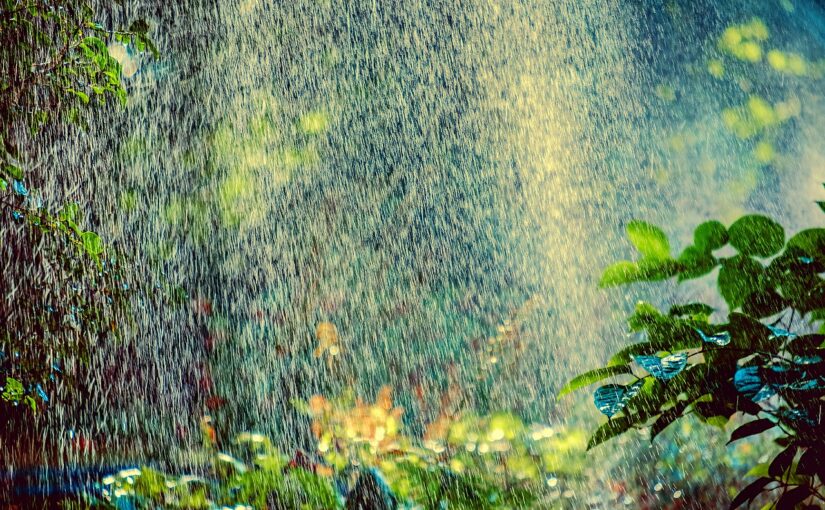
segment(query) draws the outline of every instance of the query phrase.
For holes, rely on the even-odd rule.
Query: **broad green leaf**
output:
[[[615,353],[608,362],[608,366],[625,365],[633,361],[631,356],[641,354],[649,354],[652,352],[656,352],[655,347],[650,341],[645,341],[628,346]]]
[[[631,416],[618,416],[609,420],[598,428],[592,435],[588,441],[587,446],[587,451],[602,443],[631,429],[636,423],[636,419]]]
[[[718,286],[720,293],[727,303],[731,310],[739,308],[750,294],[761,290],[761,281],[764,270],[763,266],[753,259],[743,255],[738,255],[724,261],[718,277]]]
[[[6,191],[8,187],[8,182],[4,179],[1,176],[0,179],[0,191]]]
[[[627,225],[626,231],[629,239],[636,248],[645,258],[660,259],[668,259],[670,256],[670,248],[668,239],[664,232],[656,226],[642,221],[634,220]]]
[[[682,266],[678,276],[680,281],[701,277],[713,271],[718,263],[716,259],[707,251],[695,246],[689,246],[679,256],[678,261]]]
[[[90,256],[95,257],[103,252],[103,245],[102,241],[98,235],[91,231],[85,231],[80,236],[84,248]]]
[[[745,476],[748,477],[759,477],[768,476],[768,471],[769,463],[765,462],[764,463],[760,463],[756,465],[747,472]]]
[[[814,309],[820,308],[824,305],[822,289],[823,279],[817,274],[810,271],[788,271],[779,278],[779,287],[783,296],[787,299],[792,306],[803,312],[807,312]]]
[[[761,257],[769,257],[778,253],[784,247],[785,235],[784,230],[781,225],[767,217],[759,215],[745,215],[732,224],[729,229],[730,244],[743,255]]]
[[[727,230],[723,224],[714,220],[700,224],[694,231],[694,244],[700,251],[709,252],[721,248],[728,242],[728,234]]]
[[[88,36],[82,41],[81,45],[92,50],[97,53],[108,54],[107,48],[105,43],[99,38],[94,36]]]
[[[731,333],[731,342],[730,347],[737,349],[743,349],[749,352],[763,351],[766,352],[777,352],[783,343],[770,339],[770,332],[765,325],[750,316],[740,313],[733,313],[729,314],[729,321],[728,328]]]
[[[640,423],[646,422],[651,418],[665,412],[675,406],[679,406],[683,409],[696,399],[707,393],[708,389],[704,378],[705,370],[698,365],[692,365],[669,381],[665,381],[649,378],[641,390],[627,405],[627,414],[635,416]]]
[[[636,305],[634,312],[628,319],[630,330],[635,332],[643,330],[659,322],[663,317],[660,311],[652,304],[644,301],[640,301]]]
[[[680,401],[674,406],[662,413],[651,426],[650,433],[650,437],[651,441],[670,425],[675,422],[678,418],[682,417],[683,413],[690,403],[687,401]]]
[[[680,273],[681,266],[677,262],[671,259],[648,258],[644,258],[638,262],[640,274],[640,280],[645,281],[654,281],[665,280]]]
[[[625,374],[631,373],[628,365],[614,365],[589,371],[574,378],[565,385],[558,393],[558,399],[569,393],[581,388],[610,377]]]
[[[823,452],[821,448],[808,448],[802,455],[798,463],[797,464],[795,472],[800,475],[809,476],[815,475],[820,468],[821,463],[823,456]]]
[[[801,231],[789,239],[788,243],[788,247],[794,247],[799,249],[813,257],[825,257],[825,228],[813,228]]]
[[[628,364],[633,361],[633,356],[654,354],[662,351],[673,352],[701,347],[702,341],[696,332],[691,329],[685,330],[664,326],[659,330],[655,330],[649,335],[653,340],[633,344],[622,349],[613,355],[609,361],[607,366],[614,366]]]
[[[606,268],[599,282],[599,286],[603,288],[608,287],[626,284],[638,281],[640,278],[640,271],[638,267],[635,263],[628,261],[621,261],[613,264]]]
[[[769,317],[778,313],[788,307],[789,303],[772,288],[752,293],[746,298],[742,306],[744,313],[759,318]]]

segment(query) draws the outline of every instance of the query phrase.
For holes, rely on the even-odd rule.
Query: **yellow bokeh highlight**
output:
[[[719,41],[719,46],[721,50],[731,55],[740,60],[754,63],[761,61],[763,53],[762,48],[760,43],[766,41],[769,37],[769,30],[763,21],[758,18],[754,18],[750,22],[742,24],[729,26],[721,35]]]
[[[716,78],[722,78],[725,73],[725,69],[723,64],[721,60],[717,59],[711,59],[708,63],[708,72]]]
[[[754,149],[754,155],[759,162],[764,164],[768,164],[772,162],[775,158],[776,154],[773,146],[770,142],[762,140],[758,143]]]

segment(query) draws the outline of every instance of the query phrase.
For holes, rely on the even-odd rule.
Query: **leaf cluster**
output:
[[[761,215],[745,215],[727,227],[713,220],[695,228],[693,243],[677,257],[671,257],[669,240],[661,229],[643,222],[631,222],[627,228],[628,237],[640,254],[639,260],[615,263],[606,269],[600,283],[604,287],[677,277],[679,282],[707,275],[717,268],[716,287],[729,308],[726,321],[712,321],[715,310],[705,303],[676,304],[666,313],[648,303],[640,302],[628,320],[630,330],[644,339],[613,354],[607,365],[577,376],[561,389],[560,396],[611,377],[640,382],[632,387],[612,384],[596,394],[596,403],[613,414],[590,437],[588,449],[634,429],[649,429],[651,440],[677,420],[692,414],[709,424],[723,427],[739,414],[754,418],[731,432],[730,441],[769,434],[783,449],[734,500],[732,508],[748,503],[765,491],[776,495],[776,508],[793,508],[798,504],[825,501],[821,488],[825,477],[818,460],[825,451],[825,431],[820,419],[825,395],[825,335],[816,330],[816,322],[825,316],[825,282],[820,274],[825,272],[825,228],[806,229],[786,239],[784,230],[776,221]],[[675,352],[689,361],[667,373],[658,366]],[[715,252],[727,246],[735,255],[719,257]],[[610,407],[599,400],[611,396]]]

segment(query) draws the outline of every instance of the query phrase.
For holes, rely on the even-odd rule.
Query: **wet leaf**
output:
[[[85,250],[90,256],[95,257],[101,254],[104,250],[102,241],[98,235],[91,231],[87,231],[80,234],[81,241]]]
[[[769,257],[775,255],[783,248],[785,239],[784,229],[775,221],[767,217],[759,215],[745,215],[732,224],[728,231],[730,238],[730,244],[744,256]]]
[[[793,247],[814,258],[821,258],[825,256],[825,228],[813,228],[804,230],[796,234],[788,240],[788,247]]]
[[[655,378],[664,381],[670,380],[681,372],[687,365],[687,354],[683,352],[682,353],[672,354],[661,358],[655,355],[645,356],[634,356],[632,359]]]
[[[698,328],[694,328],[697,333],[699,334],[703,341],[703,342],[718,346],[724,346],[729,344],[731,340],[731,336],[729,332],[725,331],[718,332],[710,334],[706,334],[705,332]]]
[[[641,272],[635,263],[628,261],[620,261],[609,266],[605,269],[599,282],[599,286],[603,288],[621,285],[635,282],[639,280]]]
[[[728,232],[724,225],[718,221],[709,221],[701,224],[694,230],[694,245],[699,249],[703,251],[708,252],[721,248],[728,242]]]
[[[686,400],[678,403],[673,407],[662,413],[656,420],[651,427],[650,436],[651,441],[661,433],[665,429],[679,418],[682,417],[682,414],[689,404]]]
[[[636,424],[636,419],[632,416],[623,416],[609,420],[598,428],[589,439],[587,445],[587,451],[600,444],[629,430]]]
[[[675,305],[670,308],[669,315],[678,317],[687,316],[710,316],[715,310],[714,308],[704,303],[690,303],[682,305]]]
[[[770,477],[761,477],[744,488],[732,501],[730,507],[731,510],[736,509],[747,503],[751,502],[754,499],[764,490],[765,486],[773,481]]]
[[[689,246],[679,256],[678,261],[682,266],[679,275],[679,281],[701,277],[713,271],[717,265],[717,260],[706,251],[694,246]]]
[[[796,467],[796,473],[807,476],[812,476],[825,473],[825,466],[822,461],[824,452],[819,448],[808,448],[802,455]]]
[[[594,402],[598,410],[609,418],[621,411],[627,404],[639,391],[644,383],[643,381],[638,381],[630,385],[608,384],[597,389],[594,393]]]
[[[626,365],[616,365],[592,370],[576,377],[566,384],[558,393],[558,399],[567,394],[576,390],[607,378],[630,373],[630,368]]]
[[[627,235],[631,242],[642,255],[644,258],[659,259],[661,260],[670,258],[670,248],[668,239],[662,230],[651,224],[642,221],[634,220],[629,223],[626,228]]]
[[[801,503],[811,495],[811,489],[806,485],[802,485],[789,490],[782,495],[777,502],[774,508],[776,510],[794,510]]]
[[[743,312],[749,315],[760,318],[768,317],[777,314],[791,305],[780,295],[774,289],[766,289],[749,294],[742,305]]]
[[[776,456],[770,463],[768,472],[770,476],[777,478],[781,477],[790,467],[797,452],[797,446],[791,445],[778,454]]]
[[[761,290],[761,281],[764,270],[760,263],[749,257],[738,255],[723,262],[718,279],[718,287],[721,294],[732,310],[741,307],[748,296]]]
[[[762,433],[775,427],[776,423],[768,419],[756,419],[758,420],[751,421],[739,427],[732,432],[728,444],[743,438]]]

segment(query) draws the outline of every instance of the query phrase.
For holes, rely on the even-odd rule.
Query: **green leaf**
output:
[[[715,416],[707,417],[704,421],[708,424],[718,428],[724,430],[730,418],[720,415]]]
[[[760,463],[754,466],[747,472],[745,476],[750,477],[768,477],[768,469],[769,463],[765,462],[764,463]]]
[[[25,391],[22,382],[15,378],[7,376],[3,387],[3,391],[1,395],[4,401],[19,402],[25,393]]]
[[[0,179],[0,191],[6,191],[8,187],[8,182],[4,179],[1,176]]]
[[[79,206],[76,202],[71,202],[64,205],[61,209],[58,214],[58,218],[62,221],[69,222],[76,222],[78,219],[79,210]]]
[[[665,280],[680,273],[681,267],[676,261],[669,259],[644,258],[637,263],[640,271],[640,280],[647,281],[652,281]]]
[[[788,271],[780,277],[780,287],[782,294],[789,302],[793,307],[804,313],[825,305],[825,299],[823,299],[822,285],[823,281],[817,274],[810,271]]]
[[[67,92],[74,95],[80,99],[84,104],[88,104],[90,100],[89,95],[84,92],[73,89],[67,89]]]
[[[643,301],[639,301],[636,305],[634,312],[628,319],[628,323],[630,327],[631,331],[638,332],[656,324],[662,320],[663,316],[657,308],[650,303]]]
[[[685,401],[680,401],[673,407],[662,413],[651,426],[650,433],[650,437],[651,441],[670,425],[683,415],[684,410],[688,407],[689,402]]]
[[[613,264],[606,268],[599,282],[599,286],[603,288],[608,287],[626,284],[638,281],[640,278],[640,271],[638,267],[635,263],[628,261],[621,261]]]
[[[769,475],[775,478],[781,477],[788,469],[790,467],[797,452],[797,445],[791,445],[777,455],[770,464],[769,469]]]
[[[744,313],[759,318],[769,317],[775,315],[789,306],[789,303],[773,289],[768,289],[752,293],[746,298],[742,306]]]
[[[704,303],[687,303],[689,304],[677,305],[672,306],[669,311],[669,315],[678,317],[685,316],[702,316],[706,317],[711,315],[715,310],[714,308]]]
[[[782,495],[776,503],[775,507],[777,510],[790,509],[794,509],[805,500],[811,496],[811,490],[809,486],[805,484],[798,486],[783,493]]]
[[[729,444],[740,439],[754,435],[760,434],[776,426],[776,423],[768,419],[757,419],[744,424],[733,431],[729,440],[728,443]]]
[[[633,344],[622,349],[613,355],[607,365],[613,366],[631,363],[633,355],[645,355],[663,351],[672,352],[694,348],[701,346],[702,342],[698,334],[693,331],[678,332],[678,330],[667,328],[666,329],[673,334],[661,334],[657,332],[655,341],[647,341]]]
[[[788,243],[788,247],[794,247],[813,257],[825,258],[825,229],[821,228],[814,228],[801,231],[789,239]]]
[[[729,320],[728,329],[731,333],[731,342],[730,347],[737,349],[742,349],[751,352],[761,351],[768,352],[777,352],[782,344],[769,337],[771,333],[766,326],[757,320],[745,314],[733,312],[729,314]]]
[[[98,235],[91,231],[85,231],[80,236],[84,248],[90,256],[95,257],[102,253],[104,248],[102,241]]]
[[[718,278],[718,287],[722,296],[728,304],[729,308],[733,310],[742,306],[748,296],[753,293],[761,290],[761,281],[764,270],[763,266],[753,259],[743,255],[738,255],[729,259],[724,260]]]
[[[728,231],[731,245],[743,255],[761,257],[769,257],[775,255],[783,248],[785,239],[784,229],[775,221],[767,217],[759,215],[746,215],[734,222]]]
[[[559,399],[565,395],[581,388],[610,377],[625,374],[631,373],[630,369],[628,365],[614,365],[589,371],[574,378],[570,381],[559,391],[558,396]]]
[[[821,471],[820,465],[824,453],[821,448],[817,448],[808,448],[802,455],[796,467],[796,473],[801,475],[810,476],[816,475],[818,471]]]
[[[619,416],[609,420],[598,428],[589,439],[587,445],[587,451],[600,444],[633,428],[636,422],[635,418],[631,416]]]
[[[765,486],[773,481],[770,477],[761,477],[747,486],[735,497],[730,506],[730,509],[733,510],[753,500],[764,490]]]
[[[23,170],[18,166],[9,163],[5,163],[2,168],[5,173],[10,177],[17,180],[23,180],[24,176]]]
[[[660,259],[668,259],[670,256],[670,248],[668,239],[662,230],[655,226],[642,221],[634,220],[627,225],[626,232],[631,242],[636,248],[645,258]]]
[[[32,396],[28,395],[26,395],[24,399],[24,403],[29,406],[29,407],[34,414],[37,410],[37,405],[35,400]]]
[[[714,250],[722,248],[728,241],[728,233],[726,228],[721,222],[713,220],[701,224],[694,230],[694,244],[698,249],[708,253]]]
[[[682,266],[679,275],[679,281],[701,277],[713,271],[718,263],[716,259],[707,251],[695,246],[689,246],[679,256],[678,261]]]

